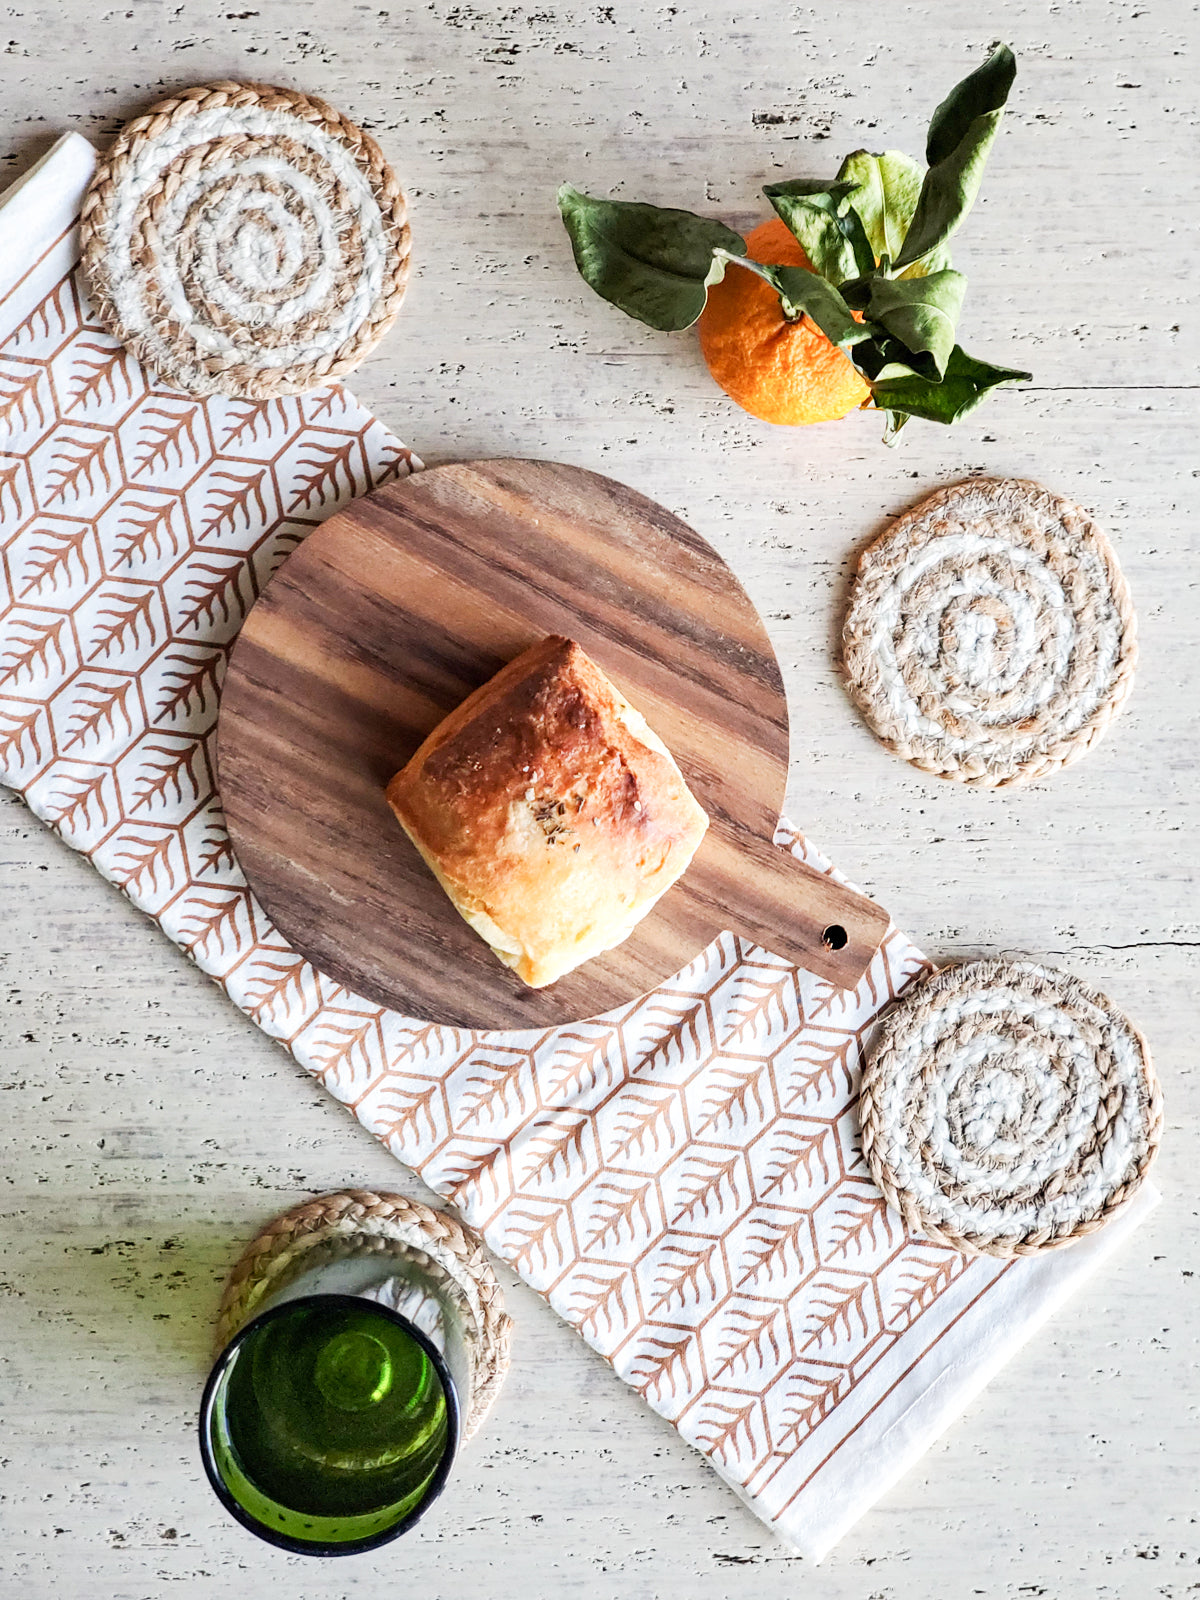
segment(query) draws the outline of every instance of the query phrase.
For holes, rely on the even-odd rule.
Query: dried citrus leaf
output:
[[[835,286],[850,278],[873,271],[876,259],[861,220],[848,200],[850,184],[816,182],[809,180],[789,180],[764,187],[763,193],[800,244],[817,272]]]
[[[641,203],[595,199],[564,183],[558,194],[558,206],[572,243],[576,264],[584,279],[597,293],[627,314],[661,331],[676,331],[691,326],[699,317],[706,302],[708,286],[722,277],[726,263],[714,254],[720,248],[727,258],[743,256],[747,247],[740,235],[718,221],[684,211]]]
[[[994,389],[1004,384],[1029,381],[1031,373],[997,366],[971,357],[956,345],[947,363],[944,376],[939,383],[915,374],[888,377],[886,368],[880,379],[871,385],[875,407],[895,414],[915,416],[947,424],[955,422],[970,412]]]
[[[983,65],[961,82],[935,111],[930,127],[927,149],[930,165],[896,266],[904,268],[944,245],[968,214],[978,193],[987,157],[999,126],[1003,107],[1015,76],[1015,59],[1007,46],[1000,46]]]
[[[868,315],[902,343],[911,354],[913,369],[927,377],[942,379],[955,344],[956,328],[966,288],[966,278],[951,268],[908,280],[879,278],[874,281],[867,309]]]
[[[873,153],[861,150],[852,153],[845,159],[838,174],[838,182],[853,184],[848,200],[861,219],[876,260],[886,257],[894,263],[898,257],[914,213],[924,177],[924,167],[898,150]],[[902,276],[918,276],[948,268],[951,264],[948,250],[941,248],[906,269]]]

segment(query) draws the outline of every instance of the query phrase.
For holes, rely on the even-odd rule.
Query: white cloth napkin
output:
[[[74,219],[95,158],[86,141],[69,134],[2,204],[0,227],[0,778],[165,930],[253,1018],[443,1196],[694,1446],[768,1525],[802,1553],[818,1559],[909,1466],[994,1372],[1155,1203],[1149,1187],[1104,1231],[1061,1251],[1012,1263],[966,1257],[908,1236],[873,1185],[858,1148],[855,1102],[861,1053],[873,1020],[928,964],[895,928],[851,994],[726,935],[656,993],[598,1020],[536,1034],[471,1033],[412,1021],[345,991],[294,953],[249,893],[231,851],[214,785],[213,734],[227,647],[269,574],[302,536],[349,497],[420,464],[342,388],[268,402],[196,401],[161,386],[92,321],[78,275]],[[782,827],[795,852],[832,872],[808,844]]]

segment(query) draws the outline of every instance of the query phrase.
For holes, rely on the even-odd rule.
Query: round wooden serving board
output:
[[[256,895],[295,949],[352,991],[416,1018],[478,1028],[531,1028],[582,1020],[634,999],[684,967],[723,930],[731,930],[846,987],[858,980],[888,925],[880,907],[802,865],[772,842],[788,779],[788,722],[783,684],[764,626],[732,572],[697,534],[658,505],[612,480],[571,467],[524,459],[432,467],[355,501],[320,527],[290,556],[254,606],[234,647],[223,691],[217,746],[221,795],[236,854]],[[384,802],[384,786],[447,712],[530,644],[553,632],[575,638],[662,736],[712,823],[688,871],[622,945],[542,990],[527,989],[461,920]]]

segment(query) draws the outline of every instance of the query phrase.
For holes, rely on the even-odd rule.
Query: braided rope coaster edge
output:
[[[226,1280],[216,1324],[216,1349],[220,1352],[294,1267],[311,1251],[338,1241],[352,1241],[358,1250],[401,1257],[413,1248],[430,1255],[456,1287],[464,1309],[474,1326],[472,1399],[469,1413],[463,1420],[463,1442],[475,1435],[499,1393],[510,1365],[512,1320],[505,1310],[503,1291],[480,1240],[449,1214],[396,1193],[347,1189],[300,1204],[272,1220],[245,1249]]]
[[[952,965],[922,980],[885,1016],[873,1041],[862,1074],[859,1111],[863,1155],[888,1204],[901,1214],[909,1232],[968,1254],[1012,1258],[1064,1246],[1099,1229],[1135,1195],[1157,1156],[1162,1134],[1163,1106],[1161,1089],[1146,1040],[1138,1027],[1101,992],[1068,974],[1035,962],[994,959]],[[1068,1225],[1044,1226],[1020,1235],[977,1232],[953,1226],[928,1214],[897,1173],[882,1103],[888,1084],[888,1072],[902,1036],[923,1028],[921,1043],[925,1051],[937,1047],[934,1029],[943,999],[957,991],[969,995],[1028,981],[1038,981],[1062,1003],[1086,1013],[1099,1010],[1109,1026],[1125,1030],[1138,1054],[1139,1089],[1144,1092],[1144,1146],[1133,1168],[1105,1193],[1102,1205]],[[1097,1107],[1096,1126],[1100,1140],[1120,1108],[1110,1095]],[[1058,1175],[1046,1185],[1045,1199],[1053,1199],[1068,1185]]]
[[[1011,787],[1032,783],[1080,759],[1101,739],[1129,696],[1138,659],[1137,621],[1128,585],[1109,539],[1083,507],[1032,480],[977,477],[939,489],[911,507],[864,549],[858,559],[842,630],[841,671],[847,691],[874,734],[886,748],[925,772],[977,787]],[[1050,523],[1057,521],[1076,543],[1086,541],[1103,566],[1107,579],[1108,597],[1118,617],[1120,649],[1108,690],[1080,727],[1015,763],[984,751],[956,753],[938,749],[938,740],[917,732],[908,734],[893,714],[873,638],[873,588],[923,545],[936,537],[961,503],[986,495],[1016,523],[1016,508],[1043,513]],[[957,719],[949,707],[939,707],[952,725]]]
[[[329,103],[315,96],[262,83],[216,79],[159,102],[123,127],[107,154],[100,157],[82,205],[80,219],[81,262],[96,315],[107,330],[166,383],[201,397],[216,394],[258,400],[305,392],[335,380],[357,367],[393,324],[405,294],[410,270],[411,237],[406,198],[396,175],[375,141]],[[165,310],[149,317],[146,330],[128,324],[118,306],[117,280],[139,271],[146,282],[158,261],[161,244],[153,206],[131,234],[132,254],[128,273],[111,259],[110,234],[119,200],[134,189],[136,165],[143,151],[202,112],[228,110],[232,115],[247,108],[293,116],[342,146],[366,181],[377,203],[387,248],[380,289],[367,314],[348,338],[316,359],[276,367],[258,366],[200,352],[187,327]],[[187,174],[202,171],[215,140],[210,137],[187,151]],[[160,207],[182,177],[173,172],[167,185],[149,193],[148,199]]]

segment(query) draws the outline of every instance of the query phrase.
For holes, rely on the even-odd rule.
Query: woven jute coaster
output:
[[[980,787],[1026,784],[1076,760],[1099,740],[1130,692],[1137,657],[1136,620],[1125,579],[1106,536],[1083,509],[1030,481],[984,478],[942,489],[904,515],[861,555],[843,631],[843,664],[848,690],[884,745],[925,771]]]
[[[479,1239],[448,1214],[398,1194],[351,1190],[326,1195],[300,1205],[276,1218],[244,1251],[227,1280],[218,1314],[216,1344],[221,1351],[267,1297],[286,1286],[301,1272],[328,1261],[363,1255],[378,1257],[383,1269],[393,1260],[399,1266],[418,1253],[443,1273],[439,1287],[454,1301],[470,1348],[473,1379],[470,1411],[463,1423],[464,1440],[475,1434],[498,1394],[509,1367],[512,1323],[504,1308],[503,1292]]]
[[[863,1074],[860,1104],[863,1151],[877,1184],[913,1232],[968,1252],[1011,1257],[1059,1246],[1099,1228],[1139,1187],[1158,1150],[1162,1120],[1161,1095],[1145,1041],[1135,1027],[1104,995],[1069,976],[1030,962],[991,960],[951,967],[917,985],[882,1024]]]
[[[398,312],[408,277],[410,238],[405,197],[395,175],[372,138],[321,99],[266,85],[216,81],[162,102],[124,128],[96,170],[81,211],[82,258],[96,312],[106,327],[165,382],[198,396],[216,394],[261,399],[309,390],[352,370],[381,338]]]

